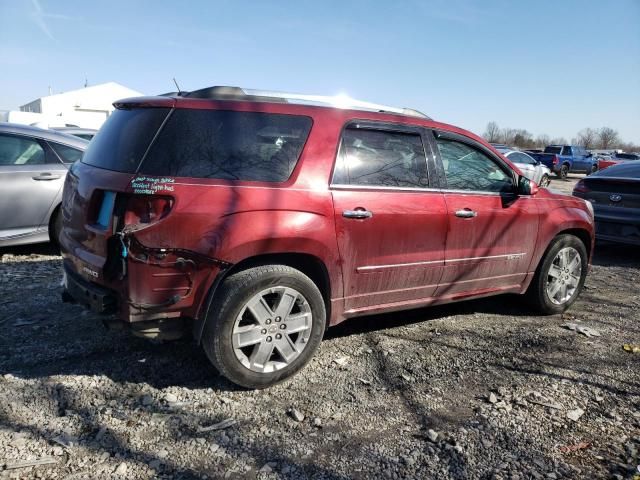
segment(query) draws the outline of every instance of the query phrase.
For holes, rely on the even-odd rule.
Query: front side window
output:
[[[489,192],[513,192],[513,178],[492,159],[482,152],[462,142],[446,139],[437,139],[437,145],[445,173],[448,189]]]
[[[221,179],[228,180],[278,182],[286,181],[294,170],[310,131],[312,123],[311,117],[254,112],[178,109],[170,116],[147,155],[139,171],[149,175]]]
[[[46,163],[46,156],[43,148],[38,141],[28,138],[10,135],[0,135],[0,166],[17,165],[37,165]]]
[[[333,180],[333,184],[414,188],[428,187],[427,165],[424,148],[419,134],[352,128],[346,128],[343,135]]]

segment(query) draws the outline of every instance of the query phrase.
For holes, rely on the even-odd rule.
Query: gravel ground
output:
[[[0,478],[272,478],[507,478],[632,478],[640,459],[640,354],[623,351],[623,343],[640,344],[640,256],[635,248],[598,246],[593,269],[579,300],[564,316],[540,317],[531,315],[517,296],[504,296],[447,306],[352,320],[331,330],[310,365],[292,380],[265,391],[240,390],[217,375],[201,351],[189,342],[151,343],[120,332],[104,331],[98,317],[77,306],[60,303],[60,258],[46,245],[0,250],[0,400]],[[597,330],[598,336],[588,336],[560,326],[567,322]],[[43,465],[24,466],[35,459]]]

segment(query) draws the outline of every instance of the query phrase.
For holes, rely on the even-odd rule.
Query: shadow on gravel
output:
[[[618,266],[630,268],[640,268],[640,258],[639,247],[605,242],[601,242],[597,241],[594,254],[593,264],[600,266]]]
[[[60,251],[56,246],[50,243],[39,243],[37,244],[33,244],[4,247],[0,247],[0,256],[4,254],[19,255],[59,255]]]

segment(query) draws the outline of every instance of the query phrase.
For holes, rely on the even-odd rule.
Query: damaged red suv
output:
[[[575,301],[587,275],[594,241],[593,212],[584,200],[539,189],[482,139],[464,130],[434,121],[419,112],[338,98],[257,92],[231,87],[215,87],[176,95],[127,99],[115,104],[117,108],[90,144],[81,162],[74,164],[66,180],[62,210],[64,222],[61,240],[64,262],[64,299],[79,302],[146,337],[174,338],[190,331],[217,369],[234,383],[251,388],[267,387],[294,374],[306,364],[318,348],[326,328],[350,318],[511,292],[525,294],[530,304],[543,314],[561,313]]]

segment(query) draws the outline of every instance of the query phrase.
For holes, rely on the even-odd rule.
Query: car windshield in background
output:
[[[633,154],[621,153],[619,153],[615,155],[615,158],[629,160],[638,160],[640,157],[639,155]]]
[[[177,109],[172,113],[145,159],[139,173],[150,175],[207,178],[247,181],[281,182],[287,180],[295,167],[310,130],[312,121],[309,117],[266,113],[206,110]]]
[[[553,154],[560,154],[562,149],[562,147],[560,146],[549,146],[544,148],[544,153]]]
[[[599,177],[608,177],[627,178],[631,178],[640,179],[640,162],[631,162],[627,163],[621,163],[607,168],[599,171],[595,174]]]
[[[140,162],[151,141],[169,112],[169,108],[146,108],[140,109],[117,110],[113,112],[93,139],[84,154],[81,162],[97,167],[120,172],[133,173],[137,171]]]

